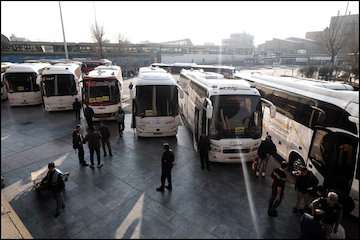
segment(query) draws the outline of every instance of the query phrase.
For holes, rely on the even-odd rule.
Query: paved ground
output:
[[[116,135],[117,130],[114,122],[108,122],[112,135],[111,140],[114,156],[102,158],[105,166],[101,169],[79,168],[78,160],[72,148],[71,133],[75,123],[73,116],[70,112],[45,113],[40,106],[34,107],[10,108],[5,101],[1,105],[1,156],[2,174],[5,178],[6,187],[2,192],[6,197],[34,238],[221,238],[297,238],[299,234],[299,218],[290,211],[296,198],[292,185],[287,186],[284,200],[279,210],[279,218],[269,218],[266,213],[270,191],[271,181],[269,177],[256,179],[247,165],[235,164],[213,164],[211,172],[201,171],[197,154],[193,151],[190,133],[185,127],[181,126],[177,137],[169,138],[138,139],[130,128],[130,115],[126,114],[126,130],[123,138],[119,139]],[[67,183],[65,196],[66,210],[58,219],[53,218],[55,202],[48,194],[37,195],[32,189],[31,175],[46,169],[49,161],[54,161],[61,170],[70,172],[70,177]],[[173,192],[158,193],[154,190],[160,184],[160,157],[164,141],[170,143],[175,152],[176,164],[173,170]],[[278,163],[272,162],[269,171]],[[87,148],[85,158],[89,160]]]

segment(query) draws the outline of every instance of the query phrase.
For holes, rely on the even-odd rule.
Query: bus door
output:
[[[324,186],[325,188],[334,190],[346,197],[351,188],[354,177],[355,168],[357,159],[358,145],[358,138],[353,134],[343,130],[337,130],[333,128],[331,130],[324,128],[317,128],[314,133],[309,153],[309,159],[308,157],[307,168],[319,179],[319,184]]]

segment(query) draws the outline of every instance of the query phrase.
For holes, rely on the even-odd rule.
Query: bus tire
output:
[[[294,153],[290,155],[289,162],[289,170],[292,175],[293,175],[293,171],[295,171],[299,170],[300,166],[306,166],[305,162],[302,157],[301,158],[298,154]]]

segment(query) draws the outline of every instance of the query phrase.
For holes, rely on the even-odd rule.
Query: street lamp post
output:
[[[64,47],[65,51],[65,55],[66,59],[69,59],[67,45],[65,37],[65,34],[63,22],[62,13],[60,1],[58,2],[59,4],[60,13],[61,21],[63,35]]]

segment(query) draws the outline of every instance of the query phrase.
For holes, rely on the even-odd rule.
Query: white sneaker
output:
[[[103,163],[100,164],[99,163],[97,167],[100,168],[103,166]]]
[[[259,172],[257,170],[256,175],[257,176],[259,176]]]
[[[262,177],[265,177],[265,172],[262,172]]]

